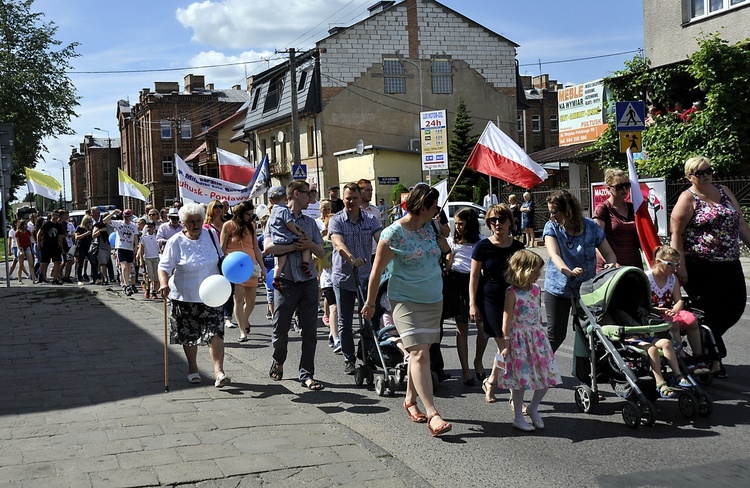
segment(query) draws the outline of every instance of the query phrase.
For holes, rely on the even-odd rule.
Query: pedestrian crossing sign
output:
[[[292,176],[294,180],[303,180],[307,179],[307,164],[292,164]]]
[[[633,154],[642,152],[642,133],[639,131],[633,131],[631,132],[619,132],[620,148],[620,153],[626,153],[628,148],[630,149]]]
[[[628,101],[624,102],[616,102],[616,128],[618,132],[625,131],[641,131],[645,129],[645,105],[643,101]]]

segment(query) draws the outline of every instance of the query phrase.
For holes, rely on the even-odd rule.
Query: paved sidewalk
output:
[[[0,293],[3,314],[0,345],[0,486],[27,487],[136,487],[173,485],[210,487],[279,486],[345,486],[370,487],[427,486],[426,482],[382,449],[335,421],[314,405],[314,393],[301,389],[294,393],[269,379],[266,372],[253,369],[227,351],[225,363],[233,382],[222,390],[213,386],[212,369],[207,348],[198,350],[203,383],[197,386],[186,383],[187,367],[180,346],[170,346],[170,392],[164,393],[163,340],[163,307],[124,298],[122,294],[102,287],[50,286],[19,286],[14,283],[8,289],[3,282]]]

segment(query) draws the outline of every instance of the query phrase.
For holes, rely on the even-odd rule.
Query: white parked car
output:
[[[480,233],[485,236],[489,237],[492,233],[485,224],[486,208],[472,202],[462,201],[456,202],[446,202],[445,207],[446,213],[448,217],[451,234],[452,235],[454,231],[454,215],[463,208],[470,207],[477,213],[479,219]]]

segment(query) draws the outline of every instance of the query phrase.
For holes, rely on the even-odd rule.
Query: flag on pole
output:
[[[217,148],[218,161],[221,179],[227,181],[243,185],[247,185],[253,178],[256,169],[243,157],[219,148]]]
[[[634,207],[636,228],[641,248],[650,268],[653,264],[654,251],[661,243],[653,221],[649,213],[647,200],[648,192],[646,188],[646,198],[645,198],[639,182],[631,149],[629,147],[626,152],[628,161],[628,165],[629,177],[631,185],[631,201]]]
[[[442,208],[446,202],[448,198],[448,179],[444,179],[431,187],[439,191],[439,195],[437,203],[438,207]]]
[[[270,188],[270,171],[269,167],[268,156],[264,155],[261,161],[256,169],[252,179],[248,185],[250,188],[250,195],[247,199],[251,199],[263,194]]]
[[[36,194],[52,200],[59,200],[62,187],[60,183],[56,179],[51,176],[29,168],[25,168],[25,172],[27,180],[27,184],[28,192]]]
[[[126,174],[122,169],[118,168],[118,179],[119,195],[130,197],[147,202],[151,192],[147,187],[137,182]]]
[[[547,172],[540,165],[535,162],[509,137],[500,130],[493,122],[489,121],[481,136],[467,160],[466,165],[480,173],[498,178],[524,188],[530,189],[547,179]]]

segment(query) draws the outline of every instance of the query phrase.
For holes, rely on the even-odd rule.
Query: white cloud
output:
[[[230,66],[220,66],[202,69],[194,69],[193,74],[205,74],[205,83],[213,83],[216,88],[227,88],[238,84],[246,89],[246,76],[260,72],[283,61],[283,55],[277,55],[270,51],[257,52],[252,50],[233,55],[215,51],[204,51],[193,56],[189,61],[190,66],[205,66],[224,65],[243,62],[248,64],[238,64]]]
[[[251,2],[244,0],[207,0],[193,3],[187,7],[177,9],[176,18],[184,27],[193,30],[192,41],[218,48],[244,49],[255,48],[279,48],[291,43],[297,44],[289,47],[309,46],[315,41],[326,36],[328,28],[332,25],[348,25],[359,20],[367,15],[366,8],[373,0],[361,0],[354,2],[347,0],[255,0]]]

